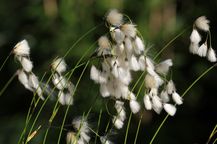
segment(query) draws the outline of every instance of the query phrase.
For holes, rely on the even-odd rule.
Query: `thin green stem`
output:
[[[139,121],[137,129],[136,134],[134,141],[134,144],[137,144],[137,140],[139,132],[142,119],[143,115],[144,114],[142,114]]]
[[[0,96],[1,96],[10,84],[16,76],[18,74],[16,73],[12,75],[12,76],[7,82],[1,90],[0,92]]]
[[[169,116],[167,113],[166,117],[165,117],[156,131],[149,144],[152,144],[156,137],[163,125],[166,121]]]
[[[0,72],[2,70],[5,64],[9,58],[12,53],[10,51],[10,53],[6,58],[0,68]]]
[[[153,59],[153,60],[157,60],[155,59],[158,58],[163,51],[173,42],[179,37],[183,34],[189,29],[187,28],[185,29],[180,33],[177,35],[171,40],[158,52]]]
[[[131,111],[129,118],[126,131],[124,143],[125,144],[127,143],[127,139],[130,125],[131,123],[132,113]]]
[[[216,132],[217,125],[217,124],[216,124],[211,133],[208,139],[207,144],[209,144],[209,143],[213,136],[217,131]]]
[[[90,33],[96,29],[98,29],[96,28],[102,25],[102,23],[94,27],[89,30],[78,39],[67,51],[63,57],[64,58],[67,56],[72,49],[73,48],[78,44],[76,43],[78,43],[85,37]]]
[[[102,113],[102,109],[101,108],[98,121],[96,135],[94,144],[95,143],[96,144],[97,140],[97,133],[98,135],[100,125]]]

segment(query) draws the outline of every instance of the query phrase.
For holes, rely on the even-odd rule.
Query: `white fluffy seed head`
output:
[[[146,68],[145,59],[143,55],[139,57],[139,62],[140,68],[143,72]]]
[[[113,119],[113,122],[115,126],[117,129],[121,129],[122,128],[124,123],[123,122],[122,120],[115,116]]]
[[[109,11],[106,17],[107,22],[115,26],[118,26],[122,24],[123,22],[123,15],[116,10],[114,9],[113,9]]]
[[[130,103],[130,107],[131,111],[135,114],[135,113],[139,112],[140,108],[140,107],[139,103],[135,100],[131,100]]]
[[[132,49],[133,47],[132,42],[130,38],[126,37],[124,40],[125,47],[127,51],[127,52],[131,54],[132,53]]]
[[[17,72],[18,76],[18,80],[19,80],[21,84],[23,84],[25,88],[32,91],[32,89],[29,85],[28,77],[26,73],[22,70],[18,70]]]
[[[106,136],[100,136],[100,140],[102,144],[113,144],[113,142],[109,140]]]
[[[153,107],[160,108],[162,108],[162,103],[160,98],[156,95],[155,94],[152,98]]]
[[[204,31],[209,31],[209,27],[210,29],[209,24],[210,21],[204,16],[201,16],[199,17],[195,20],[195,23],[196,27]]]
[[[165,103],[169,102],[170,99],[168,94],[167,91],[163,90],[160,94],[160,97],[164,103]]]
[[[196,29],[193,29],[193,30],[190,36],[190,41],[195,44],[197,44],[201,41],[201,37],[199,33]]]
[[[172,94],[175,90],[176,91],[175,85],[174,84],[172,80],[170,80],[167,85],[166,88],[168,94]]]
[[[140,69],[140,65],[137,59],[133,54],[130,60],[130,68],[134,71],[138,71]]]
[[[201,57],[205,57],[207,53],[207,44],[205,43],[203,43],[199,48],[197,52],[197,54]]]
[[[164,104],[164,106],[163,106],[165,111],[171,116],[174,116],[176,112],[176,107],[174,105],[170,104]]]
[[[140,37],[136,36],[134,43],[135,45],[135,49],[134,50],[136,54],[141,54],[143,52],[145,47],[143,42]]]
[[[108,40],[107,36],[101,36],[98,40],[98,44],[100,48],[110,48],[111,47],[109,39]]]
[[[136,29],[134,24],[124,24],[122,25],[121,26],[121,30],[123,31],[126,36],[134,38],[136,35]]]
[[[199,47],[199,43],[192,43],[191,41],[189,48],[189,52],[193,54],[197,54]]]
[[[31,72],[33,67],[33,65],[32,61],[25,57],[21,57],[20,60],[20,62],[24,70],[24,71],[29,72]]]
[[[13,53],[18,56],[29,56],[30,52],[30,48],[27,41],[25,39],[17,43],[13,49]]]
[[[62,89],[66,88],[70,85],[66,79],[65,78],[65,77],[57,75],[59,74],[54,74],[52,78],[52,81],[55,86],[58,90],[64,90]]]
[[[145,77],[145,86],[148,88],[152,89],[153,88],[157,88],[157,82],[154,76],[153,76],[149,74],[148,73]]]
[[[110,33],[112,38],[117,44],[121,44],[124,40],[125,36],[124,34],[120,29],[111,27],[110,29]]]
[[[107,81],[107,80],[102,74],[99,70],[98,71],[94,65],[91,67],[90,74],[90,78],[96,82],[97,83],[106,83]]]
[[[207,55],[208,60],[211,62],[216,62],[217,60],[215,52],[213,49],[213,48],[210,47],[208,50]]]
[[[72,105],[73,103],[73,98],[71,94],[67,92],[68,93],[62,92],[64,91],[59,91],[58,98],[59,103],[63,105]]]
[[[51,65],[51,67],[52,69],[60,74],[61,74],[66,71],[67,66],[65,60],[62,58],[57,58],[56,60],[55,58]]]
[[[163,61],[157,65],[156,66],[155,68],[156,72],[161,73],[159,74],[164,74],[164,75],[168,73],[169,69],[173,64],[171,59],[166,59],[168,60]]]
[[[78,139],[76,136],[76,133],[72,132],[68,132],[67,135],[66,139],[66,143],[69,144],[77,143]]]
[[[34,75],[36,74],[31,73],[29,76],[29,83],[30,87],[35,88],[33,89],[37,89],[39,87],[39,83],[38,78]]]
[[[146,109],[149,110],[153,109],[152,108],[152,105],[149,95],[145,95],[143,99],[144,104]]]
[[[175,103],[179,105],[183,104],[183,100],[181,96],[176,92],[175,91],[172,95],[172,98]]]

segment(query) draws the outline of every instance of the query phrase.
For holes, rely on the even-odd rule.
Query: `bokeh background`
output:
[[[66,58],[69,69],[73,68],[78,60],[91,45],[102,35],[108,31],[104,23],[104,16],[107,11],[112,8],[116,8],[130,17],[137,27],[143,36],[147,46],[151,47],[151,55],[155,54],[172,39],[178,34],[185,30],[187,31],[175,40],[164,52],[161,56],[161,59],[172,58],[174,63],[172,72],[172,76],[178,91],[181,95],[193,81],[204,71],[212,65],[205,59],[189,54],[188,49],[192,23],[198,16],[205,15],[211,21],[212,43],[214,49],[217,50],[217,20],[216,16],[217,10],[217,1],[213,0],[136,0],[34,0],[0,0],[0,63],[1,65],[17,42],[23,39],[27,39],[31,47],[31,59],[34,63],[34,68],[33,70],[40,79],[45,71],[49,73],[49,66],[53,59],[58,56],[63,56],[70,47],[81,37],[92,28],[97,26],[96,30],[92,31],[77,44],[69,53]],[[215,68],[197,83],[187,94],[184,98],[184,104],[178,107],[177,113],[174,118],[170,116],[153,143],[160,144],[203,144],[207,141],[211,131],[217,122],[216,92],[217,68]],[[25,89],[15,78],[0,98],[0,144],[12,144],[17,143],[20,135],[24,126],[25,119],[33,94]],[[112,101],[105,100],[100,97],[98,92],[98,85],[94,84],[89,78],[89,66],[75,94],[75,103],[70,109],[67,119],[66,124],[70,124],[73,118],[87,112],[94,102],[94,107],[90,114],[89,121],[94,128],[96,125],[101,107],[103,111],[101,127],[99,131],[102,135],[109,118],[105,108],[105,103],[112,107]],[[137,126],[142,113],[143,117],[138,137],[137,143],[149,143],[154,133],[166,114],[164,111],[159,116],[152,112],[146,112],[143,106],[139,114],[133,116],[129,133],[128,144],[133,143],[135,136]],[[37,135],[30,143],[42,143],[44,131],[47,127],[47,123],[55,103],[54,101],[50,101],[40,116],[37,125],[43,124],[41,129]],[[0,73],[0,90],[16,71],[18,67],[12,55]],[[47,143],[51,144],[57,142],[59,129],[66,107],[61,107],[59,112],[48,135]],[[118,131],[112,137],[115,143],[123,143],[126,127]],[[77,80],[82,70],[82,67],[75,71],[71,79],[74,84]],[[65,143],[65,136],[66,132],[64,132],[62,138],[61,143]],[[142,95],[138,97],[141,99]]]

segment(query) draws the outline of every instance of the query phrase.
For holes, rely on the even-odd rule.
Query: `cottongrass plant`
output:
[[[26,138],[24,138],[29,122],[33,115],[35,108],[39,105],[35,104],[32,112],[31,106],[27,116],[26,124],[18,143],[27,143],[37,136],[38,132],[44,124],[40,124],[37,129],[33,131],[34,126],[43,108],[50,98],[54,96],[56,99],[56,103],[49,121],[49,127],[46,131],[43,143],[45,144],[49,129],[52,127],[52,122],[57,114],[60,107],[66,105],[67,107],[60,130],[58,141],[59,144],[63,129],[67,131],[66,137],[66,144],[87,144],[92,142],[92,133],[95,134],[95,143],[97,143],[97,139],[103,144],[114,144],[113,140],[110,139],[110,135],[118,135],[118,130],[122,129],[126,124],[128,106],[131,112],[128,121],[124,143],[126,143],[129,129],[130,121],[132,114],[138,114],[138,111],[151,110],[160,115],[163,109],[167,114],[149,143],[153,142],[163,125],[169,116],[174,116],[177,111],[177,106],[183,104],[183,96],[206,74],[216,66],[214,65],[208,69],[190,85],[182,95],[180,95],[172,78],[168,79],[173,63],[172,59],[167,59],[157,63],[156,59],[163,50],[160,51],[155,57],[151,57],[143,39],[139,33],[134,23],[125,15],[114,9],[106,13],[106,22],[109,32],[98,39],[98,47],[95,51],[90,60],[88,59],[76,85],[71,82],[70,78],[73,72],[67,73],[67,65],[64,59],[70,50],[66,52],[65,56],[54,59],[51,64],[51,70],[52,74],[46,83],[39,81],[38,77],[33,72],[33,63],[30,58],[30,48],[27,41],[23,40],[16,44],[12,51],[16,60],[20,63],[21,67],[17,70],[16,74],[21,84],[27,89],[38,95],[43,102],[37,114]],[[74,129],[69,130],[64,127],[69,108],[74,104],[74,94],[86,68],[92,58],[97,58],[101,65],[91,65],[90,72],[90,78],[97,84],[99,84],[99,91],[101,96],[106,99],[113,100],[116,113],[111,116],[112,127],[109,130],[109,122],[104,133],[101,136],[98,132],[100,125],[102,110],[100,112],[97,131],[92,127],[87,120],[88,116],[92,109],[92,106],[87,113],[81,117],[75,117],[70,125]],[[217,60],[215,52],[211,44],[211,35],[209,21],[204,15],[195,20],[190,38],[190,44],[189,49],[191,53],[207,58],[211,62],[216,62]],[[133,79],[132,72],[142,73],[138,83],[141,79],[142,83],[138,92],[134,89],[137,83],[132,88],[131,85],[137,79]],[[136,143],[142,117],[141,115],[138,126],[136,136],[134,143]],[[138,95],[142,95],[143,102],[137,100]],[[211,139],[216,129],[211,134],[209,139]],[[144,93],[139,93],[142,88]],[[76,64],[73,70],[77,68]],[[79,60],[78,64],[82,61]]]

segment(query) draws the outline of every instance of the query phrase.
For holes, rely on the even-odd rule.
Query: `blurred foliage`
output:
[[[216,26],[217,22],[216,15],[217,1],[209,0],[204,1],[199,0],[138,0],[52,0],[2,0],[0,3],[0,64],[2,63],[16,43],[24,38],[27,39],[31,47],[31,58],[34,63],[34,71],[40,78],[45,71],[49,72],[49,66],[53,58],[60,56],[64,56],[68,49],[76,43],[67,56],[68,69],[72,69],[85,51],[93,45],[91,52],[98,46],[93,44],[97,39],[108,31],[104,22],[104,16],[107,11],[112,8],[116,8],[128,15],[137,26],[143,37],[148,48],[150,48],[151,55],[155,55],[163,46],[183,30],[192,26],[193,21],[200,15],[206,15],[211,22],[212,42],[215,50],[217,46]],[[178,111],[175,117],[171,118],[167,121],[156,139],[155,143],[174,143],[178,144],[189,143],[205,143],[213,127],[217,121],[216,96],[215,92],[216,86],[215,82],[217,79],[215,72],[216,68],[204,78],[186,95],[183,106],[178,107]],[[0,98],[0,143],[13,144],[17,142],[23,128],[26,116],[32,97],[32,93],[28,91],[15,79]],[[189,36],[192,29],[188,29],[185,33],[170,45],[161,56],[162,59],[168,58],[172,58],[174,62],[173,72],[172,76],[180,94],[211,64],[202,59],[188,54]],[[113,104],[112,102],[101,98],[98,91],[98,86],[89,79],[89,67],[83,77],[75,96],[75,103],[70,110],[66,123],[70,124],[72,119],[76,116],[81,115],[89,109],[94,102],[95,105],[89,119],[93,126],[96,124],[100,108],[103,108],[103,119],[102,127],[105,127],[109,119],[106,109],[105,102],[108,106]],[[163,119],[165,114],[157,115],[142,110],[143,117],[140,131],[138,139],[138,143],[145,143],[149,142],[160,123]],[[14,59],[11,56],[4,68],[0,73],[0,87],[2,88],[4,85],[17,69]],[[41,115],[37,124],[43,123],[43,127],[32,143],[41,143],[46,125],[55,102],[51,102],[46,107],[45,111]],[[53,125],[58,127],[52,127],[47,140],[48,143],[55,143],[58,137],[59,128],[64,113],[65,107],[61,107]],[[140,116],[134,115],[129,134],[129,143],[133,143]],[[126,132],[123,128],[114,138],[117,143],[122,143]],[[75,71],[71,79],[73,83],[76,83],[83,67]],[[78,39],[94,27],[97,28],[86,35],[83,39],[77,43]],[[64,133],[62,142],[64,143],[65,136]],[[84,58],[88,59],[89,55]]]

